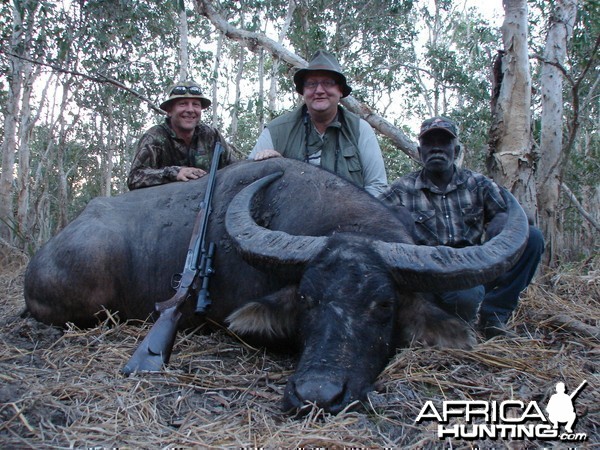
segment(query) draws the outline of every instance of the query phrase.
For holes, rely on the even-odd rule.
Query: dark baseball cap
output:
[[[426,134],[434,130],[442,130],[446,132],[455,138],[458,137],[458,133],[457,128],[455,123],[446,117],[438,116],[426,120],[422,122],[419,135],[419,139]]]

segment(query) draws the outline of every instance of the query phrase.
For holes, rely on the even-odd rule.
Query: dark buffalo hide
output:
[[[215,272],[210,281],[212,304],[205,316],[194,315],[192,303],[184,307],[180,327],[197,326],[207,318],[228,325],[232,330],[256,343],[282,345],[300,349],[297,371],[288,381],[283,406],[290,410],[311,402],[336,413],[353,401],[362,399],[397,347],[411,343],[468,348],[472,338],[467,325],[436,307],[416,292],[463,288],[491,280],[504,271],[519,256],[527,236],[527,221],[520,207],[513,207],[508,228],[484,246],[462,249],[412,246],[412,221],[402,209],[393,211],[362,190],[321,169],[294,160],[279,158],[260,162],[241,162],[218,171],[207,238],[216,244]],[[69,321],[83,327],[95,324],[102,309],[118,312],[120,319],[145,319],[153,313],[155,303],[172,297],[171,277],[182,270],[194,222],[208,181],[204,178],[132,191],[116,197],[94,199],[73,222],[49,241],[31,260],[25,277],[25,301],[34,318],[49,324],[62,325]]]

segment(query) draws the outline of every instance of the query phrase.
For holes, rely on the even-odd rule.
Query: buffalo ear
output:
[[[424,294],[413,294],[399,309],[398,317],[399,343],[404,346],[409,346],[416,343],[427,346],[436,347],[471,349],[475,343],[475,338],[471,327],[463,320],[446,312],[440,308]]]
[[[296,320],[299,310],[299,303],[297,299],[297,285],[292,285],[284,288],[272,294],[249,302],[228,316],[226,322],[231,331],[242,336],[251,336],[268,340],[277,339],[293,339],[296,334]]]

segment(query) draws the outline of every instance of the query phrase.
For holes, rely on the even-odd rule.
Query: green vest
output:
[[[283,157],[306,161],[321,150],[320,166],[357,185],[364,188],[364,179],[359,154],[358,142],[360,117],[338,106],[338,113],[336,119],[328,127],[322,139],[321,138],[306,113],[306,106],[304,105],[299,108],[275,119],[267,125],[275,148]],[[306,145],[307,139],[307,126],[308,128],[308,146]]]

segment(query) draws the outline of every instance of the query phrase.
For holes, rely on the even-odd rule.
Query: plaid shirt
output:
[[[404,206],[411,212],[416,227],[416,243],[423,245],[442,245],[454,247],[462,247],[482,244],[485,227],[496,214],[506,211],[506,205],[497,184],[483,175],[466,169],[455,168],[455,172],[451,181],[443,192],[426,178],[422,170],[411,173],[396,180],[381,197],[382,201],[392,206]]]

